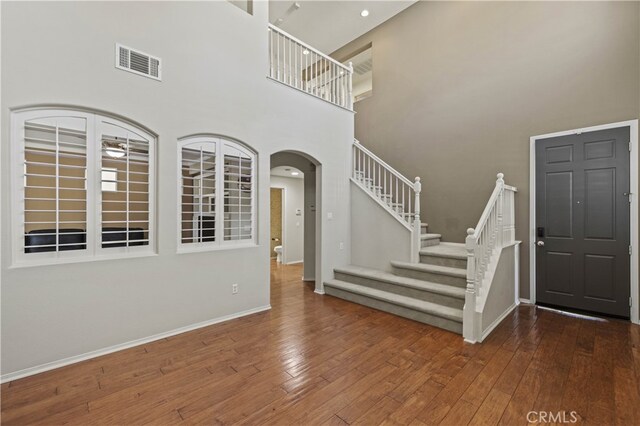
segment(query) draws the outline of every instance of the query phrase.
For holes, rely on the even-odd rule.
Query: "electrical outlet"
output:
[[[239,290],[238,284],[232,284],[232,294],[238,294]]]
[[[344,244],[345,243],[341,242],[339,244],[339,249],[342,250],[344,249]]]

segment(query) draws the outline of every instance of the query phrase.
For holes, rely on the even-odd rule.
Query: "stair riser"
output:
[[[432,255],[428,255],[420,254],[420,263],[432,265],[437,265],[442,266],[453,267],[467,270],[466,269],[467,265],[467,259],[461,259],[445,257]]]
[[[425,271],[419,271],[412,269],[404,268],[400,268],[393,266],[393,273],[400,276],[411,278],[419,279],[436,283],[446,284],[464,288],[466,288],[466,278],[434,273]]]
[[[440,244],[440,239],[438,238],[434,238],[432,239],[425,239],[421,240],[421,247],[426,247],[435,246]]]
[[[441,328],[460,334],[462,333],[462,323],[448,319],[396,305],[368,297],[346,291],[328,286],[325,286],[325,293],[329,295],[383,311],[406,318]]]
[[[462,309],[464,304],[464,299],[461,299],[449,296],[413,288],[367,278],[349,274],[346,274],[336,271],[335,278],[339,280],[393,293],[446,306]]]

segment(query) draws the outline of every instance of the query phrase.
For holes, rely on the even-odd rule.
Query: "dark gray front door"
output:
[[[541,303],[625,317],[629,317],[630,277],[630,206],[629,202],[630,176],[629,127],[618,128],[536,140],[536,299]]]

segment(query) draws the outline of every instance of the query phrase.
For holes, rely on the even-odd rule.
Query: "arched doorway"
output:
[[[321,292],[321,282],[320,278],[321,264],[321,223],[319,213],[320,209],[321,179],[321,164],[311,156],[297,151],[281,151],[271,155],[270,169],[288,167],[300,171],[303,175],[303,206],[302,210],[303,242],[303,281],[315,281],[315,288],[317,292]],[[292,211],[284,214],[294,214],[298,212]],[[285,245],[284,251],[288,250]]]

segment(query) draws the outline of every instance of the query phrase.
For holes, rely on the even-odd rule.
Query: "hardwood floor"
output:
[[[2,385],[2,425],[46,424],[248,424],[397,425],[527,424],[527,412],[564,413],[567,422],[576,417],[581,424],[640,425],[640,327],[621,321],[590,321],[523,306],[507,318],[483,344],[465,344],[459,335],[331,297],[314,294],[312,285],[301,283],[301,265],[272,268],[272,310],[201,329]],[[528,418],[535,422],[548,413]],[[561,423],[562,418],[553,417],[552,422]]]

